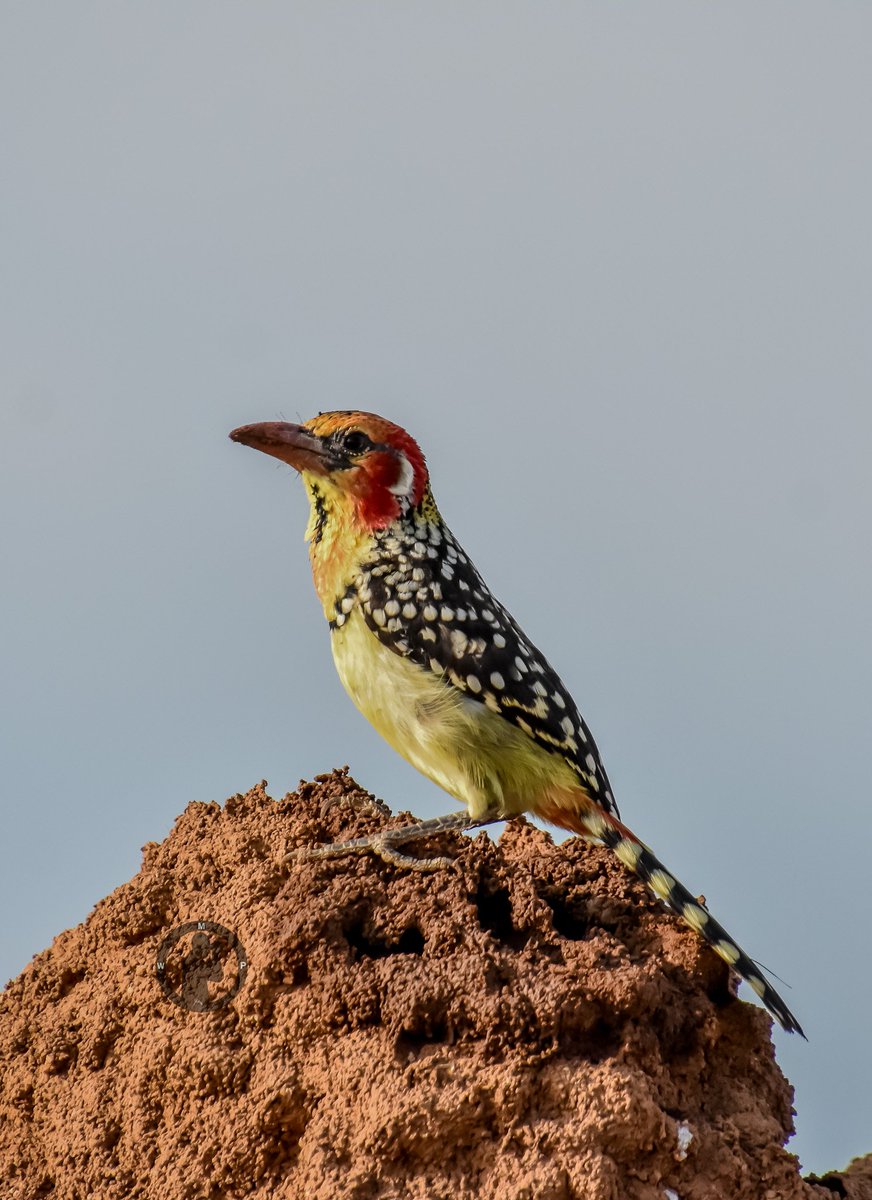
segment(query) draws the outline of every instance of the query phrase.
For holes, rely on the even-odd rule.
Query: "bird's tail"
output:
[[[651,891],[707,942],[715,951],[757,994],[766,1008],[787,1032],[796,1032],[805,1037],[801,1027],[779,994],[762,975],[753,961],[710,914],[704,906],[679,882],[646,845],[616,818],[597,807],[580,812],[549,806],[548,811],[537,814],[547,821],[576,833],[599,840],[611,850],[621,862],[641,879]]]

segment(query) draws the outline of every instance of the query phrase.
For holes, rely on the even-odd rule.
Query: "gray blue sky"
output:
[[[266,777],[274,796],[339,763],[391,804],[428,816],[452,805],[389,750],[357,714],[335,678],[302,544],[305,498],[289,471],[226,440],[234,425],[342,406],[375,409],[409,427],[427,452],[441,510],[492,586],[562,673],[596,735],[625,817],[754,955],[793,985],[787,996],[811,1041],[777,1035],[779,1061],[796,1087],[799,1134],[792,1145],[808,1169],[825,1170],[869,1149],[872,1078],[869,852],[870,611],[872,213],[872,7],[858,3],[380,3],[5,3],[0,14],[0,237],[2,565],[3,978],[137,870],[142,843],[163,838],[189,799],[221,799]]]

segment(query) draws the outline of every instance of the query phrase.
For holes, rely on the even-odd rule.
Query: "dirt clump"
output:
[[[511,823],[499,842],[444,834],[412,852],[455,855],[456,866],[433,874],[399,869],[370,854],[333,861],[282,861],[294,847],[369,833],[397,819],[339,770],[275,802],[262,785],[225,803],[190,803],[163,844],[146,845],[141,871],[37,957],[0,997],[0,1197],[4,1200],[129,1200],[217,1200],[240,1196],[277,1200],[440,1200],[787,1200],[866,1195],[846,1175],[805,1183],[784,1144],[792,1129],[792,1091],[775,1063],[767,1014],[737,999],[725,965],[604,851],[573,839],[560,845],[524,820]]]
[[[853,1160],[844,1172],[829,1172],[822,1177],[808,1176],[808,1182],[821,1184],[820,1195],[834,1198],[842,1197],[848,1200],[872,1200],[872,1154]]]

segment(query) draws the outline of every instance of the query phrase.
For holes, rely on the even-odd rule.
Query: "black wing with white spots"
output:
[[[492,596],[472,563],[445,526],[416,513],[376,534],[374,549],[344,596],[338,599],[331,627],[340,627],[358,603],[366,622],[379,639],[397,653],[447,678],[467,695],[509,720],[546,749],[565,758],[590,794],[607,812],[618,815],[608,779],[593,739],[566,687],[540,651],[528,640],[509,613]]]

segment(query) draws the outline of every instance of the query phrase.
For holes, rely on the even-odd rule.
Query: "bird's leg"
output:
[[[288,860],[313,860],[343,857],[354,854],[372,852],[393,865],[411,869],[431,871],[450,867],[454,860],[447,857],[416,858],[401,852],[396,847],[407,842],[449,831],[462,831],[483,826],[502,819],[497,815],[474,818],[465,809],[461,811],[394,829],[390,829],[362,838],[310,847],[300,847],[286,856]]]

